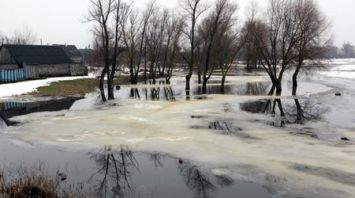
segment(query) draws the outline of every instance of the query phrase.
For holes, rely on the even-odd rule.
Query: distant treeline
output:
[[[339,47],[332,45],[328,45],[326,55],[327,58],[355,58],[355,48],[353,44],[349,43],[345,43],[340,47]]]

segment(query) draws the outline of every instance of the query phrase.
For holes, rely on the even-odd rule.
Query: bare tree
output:
[[[204,64],[203,79],[203,83],[202,90],[205,94],[207,90],[207,83],[211,76],[217,64],[216,55],[218,46],[222,46],[220,42],[227,32],[233,27],[234,23],[234,17],[237,7],[236,5],[229,2],[229,0],[218,0],[215,5],[214,9],[209,16],[205,19],[201,28],[200,32],[205,41],[206,41],[204,45],[205,49],[205,56],[204,54],[205,59]]]
[[[126,17],[122,17],[122,20],[120,20],[120,23],[122,31],[122,36],[124,44],[127,49],[128,63],[130,71],[131,83],[136,85],[138,82],[138,77],[139,71],[141,64],[141,59],[145,54],[145,47],[144,45],[147,28],[150,18],[155,8],[155,1],[152,1],[143,13],[143,15],[140,19],[140,17],[137,10],[133,9],[132,5],[126,5],[128,11]]]
[[[180,43],[183,29],[185,24],[181,17],[180,19],[175,15],[171,13],[170,14],[168,18],[166,27],[167,27],[166,37],[165,44],[165,48],[163,52],[163,67],[164,67],[162,72],[164,73],[166,80],[166,81],[169,85],[171,78],[173,74],[174,66],[180,52]]]
[[[162,77],[163,76],[161,67],[161,61],[160,63],[161,58],[164,38],[165,33],[165,29],[169,14],[167,11],[162,12],[158,9],[157,8],[149,21],[147,28],[146,37],[146,41],[148,49],[148,54],[150,65],[149,78],[152,79],[154,84],[156,83],[157,74],[159,73]]]
[[[123,39],[125,46],[127,49],[128,66],[129,66],[131,82],[132,84],[136,84],[137,83],[135,78],[136,70],[138,70],[136,67],[136,63],[139,55],[137,54],[139,31],[139,27],[138,14],[136,10],[132,10],[131,5],[127,5],[128,14],[126,17],[122,17],[120,24],[122,29]]]
[[[186,90],[189,94],[190,90],[190,83],[193,72],[193,69],[195,65],[195,60],[196,40],[196,28],[198,24],[198,20],[203,13],[207,10],[207,6],[201,5],[202,0],[184,0],[183,3],[183,8],[187,14],[188,17],[190,21],[188,25],[189,29],[186,34],[188,38],[190,47],[189,52],[190,50],[190,55],[188,59],[188,73],[186,76]]]
[[[91,8],[88,16],[86,21],[95,22],[94,33],[98,38],[97,40],[100,47],[100,52],[101,51],[104,62],[104,66],[103,70],[101,74],[99,86],[101,97],[104,102],[107,100],[104,89],[105,77],[107,74],[107,78],[110,79],[110,74],[109,70],[110,62],[110,46],[111,34],[109,30],[109,20],[111,15],[114,10],[114,0],[91,0]],[[112,85],[107,86],[111,87]],[[110,83],[110,81],[107,82]]]
[[[4,33],[0,32],[0,37],[1,45],[5,44],[7,39],[6,35]]]
[[[38,37],[37,34],[32,31],[31,28],[25,26],[25,27],[18,28],[14,31],[13,35],[9,36],[0,32],[0,40],[1,44],[6,44],[25,45],[30,45],[34,44],[38,41]]]
[[[321,56],[319,55],[325,51],[321,45],[323,34],[326,31],[327,27],[325,20],[321,15],[318,8],[312,0],[270,0],[270,5],[268,11],[269,15],[265,22],[258,20],[251,21],[253,24],[253,35],[256,41],[256,48],[259,54],[262,58],[261,64],[269,76],[273,84],[270,94],[273,94],[276,88],[276,95],[281,95],[282,91],[282,81],[285,71],[295,66],[295,71],[293,77],[293,94],[296,95],[298,75],[306,60],[312,60],[313,64],[315,59]]]
[[[112,48],[113,46],[112,55],[112,63],[111,68],[110,75],[108,79],[108,98],[109,100],[113,100],[115,98],[114,93],[114,85],[113,87],[115,75],[117,68],[117,64],[118,60],[117,60],[121,53],[125,51],[121,46],[122,46],[121,42],[122,34],[122,30],[120,26],[120,22],[121,18],[126,16],[127,11],[125,6],[124,5],[121,0],[117,0],[114,4],[114,9],[113,14],[114,12],[113,28],[114,34]]]
[[[300,26],[299,31],[298,42],[296,48],[296,56],[297,54],[295,69],[292,79],[293,81],[293,85],[292,94],[296,96],[297,92],[298,83],[297,81],[299,73],[305,65],[305,59],[309,62],[308,66],[314,66],[321,65],[321,62],[316,60],[320,57],[326,52],[326,40],[324,40],[324,34],[328,27],[326,20],[322,15],[316,4],[311,0],[299,0],[295,6],[295,12],[296,18],[299,22]]]
[[[37,36],[30,28],[26,27],[21,27],[23,28],[16,29],[14,33],[14,37],[12,38],[13,42],[13,44],[17,44],[24,45],[33,44],[37,42],[38,41],[38,37]]]
[[[295,62],[295,58],[297,57],[297,50],[296,50],[299,39],[299,31],[301,26],[301,22],[297,20],[295,12],[296,11],[293,0],[270,0],[270,4],[267,11],[268,15],[265,21],[257,20],[251,21],[252,25],[252,34],[256,41],[256,49],[262,58],[261,65],[269,76],[272,83],[272,87],[268,95],[273,95],[276,89],[276,95],[279,96],[282,94],[282,82],[285,71],[293,66]],[[281,117],[285,116],[283,109],[281,99],[275,99],[273,103],[273,113],[277,104],[279,108]]]
[[[224,94],[225,86],[225,82],[228,75],[233,65],[236,65],[235,62],[239,58],[241,57],[241,52],[248,40],[251,29],[247,27],[242,29],[238,31],[234,23],[235,20],[225,20],[220,31],[224,34],[218,36],[217,42],[217,46],[219,46],[216,51],[218,60],[217,64],[221,70],[222,77],[221,82],[221,90]]]
[[[243,58],[246,62],[247,66],[247,70],[250,71],[257,68],[260,63],[261,56],[260,55],[255,47],[257,44],[257,38],[256,40],[252,33],[251,35],[250,32],[251,32],[255,29],[257,14],[258,5],[257,2],[253,1],[249,6],[248,11],[249,11],[247,20],[246,21],[242,29],[242,33],[244,38],[245,44],[243,48]]]
[[[223,37],[220,37],[219,41],[221,48],[217,48],[217,56],[218,60],[217,64],[221,70],[222,79],[221,80],[221,90],[223,94],[224,92],[226,79],[230,71],[235,64],[236,59],[240,56],[240,52],[245,43],[244,37],[238,37],[237,33],[233,32],[234,33],[224,35]]]
[[[269,76],[273,84],[273,87],[269,94],[273,94],[276,88],[276,95],[281,95],[282,91],[282,81],[285,71],[290,68],[296,56],[295,52],[298,41],[300,22],[296,20],[293,7],[292,0],[270,0],[270,3],[268,11],[268,17],[265,23],[256,21],[254,31],[254,35],[256,40],[258,52],[262,57],[261,64]]]
[[[328,44],[324,47],[326,47],[326,51],[324,55],[324,58],[330,59],[332,58],[336,58],[340,57],[339,50],[339,48],[331,43],[332,42],[328,42]]]
[[[344,58],[354,58],[355,56],[355,49],[354,45],[353,45],[349,43],[344,43],[341,48],[341,56]]]
[[[147,55],[146,59],[149,60],[150,68],[150,79],[152,79],[154,84],[156,83],[156,77],[165,77],[166,81],[169,83],[172,76],[174,65],[180,50],[180,40],[184,23],[180,18],[176,17],[173,13],[168,10],[162,11],[156,8],[155,11],[151,18],[147,27],[146,37],[145,41],[147,49],[146,48]]]

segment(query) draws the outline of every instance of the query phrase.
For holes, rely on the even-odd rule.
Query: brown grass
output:
[[[52,83],[48,86],[40,87],[34,92],[33,92],[29,94],[38,97],[62,97],[78,95],[83,96],[88,93],[90,93],[96,91],[98,87],[99,81],[98,79],[76,79],[78,80],[62,81]],[[119,85],[128,84],[129,82],[129,77],[125,76],[120,76],[119,78],[115,80],[115,85]]]
[[[61,184],[62,183],[61,179],[58,175],[53,177],[49,176],[44,169],[42,163],[31,168],[20,167],[13,171],[0,171],[0,197],[5,198],[49,198],[64,197],[68,198],[75,197],[85,197],[80,191],[81,189],[70,186],[64,189]]]

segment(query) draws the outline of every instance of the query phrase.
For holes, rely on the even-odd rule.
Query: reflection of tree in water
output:
[[[244,103],[240,104],[240,106],[241,110],[246,111],[252,113],[271,113],[272,111],[272,106],[271,104],[273,103],[272,100],[268,100],[264,99],[266,100],[261,100],[249,102]]]
[[[150,154],[149,159],[150,157],[151,162],[152,160],[155,166],[155,167],[159,168],[157,167],[163,167],[163,164],[162,159],[164,156],[158,153],[152,153],[154,154]]]
[[[121,147],[120,151],[114,151],[109,147],[105,147],[103,150],[97,153],[90,153],[91,160],[94,160],[99,167],[99,170],[89,178],[89,182],[94,182],[94,187],[95,197],[118,197],[122,198],[127,197],[141,197],[139,190],[132,181],[133,177],[137,179],[134,175],[140,172],[138,165],[138,162],[135,157],[135,153],[130,150],[126,147]],[[210,171],[202,169],[199,167],[191,163],[180,159],[178,167],[173,166],[171,170],[173,175],[176,173],[175,168],[178,168],[178,171],[183,178],[186,185],[194,194],[194,197],[199,198],[210,198],[212,193],[223,187],[229,187],[234,183],[233,179],[223,175],[213,175]],[[151,154],[147,154],[148,160],[153,161],[155,168],[163,167],[166,159],[178,160],[177,159],[158,153],[153,153]]]
[[[277,115],[281,118],[278,124],[274,123],[274,125],[283,126],[287,123],[291,124],[294,123],[301,124],[305,121],[318,120],[320,119],[322,114],[323,114],[328,110],[315,100],[309,99],[302,101],[298,99],[294,99],[294,102],[288,102],[284,105],[282,99],[266,99],[257,101],[244,103],[240,105],[241,110],[253,113],[260,113],[269,114],[273,116],[277,116]]]
[[[140,93],[138,88],[131,88],[130,94],[130,98],[135,99],[139,99],[140,101],[141,98]]]
[[[174,92],[171,86],[169,87],[164,87],[164,94],[167,101],[176,101],[176,99],[174,93]]]
[[[211,193],[217,190],[216,186],[214,185],[208,175],[208,174],[203,173],[198,167],[187,162],[185,162],[179,166],[179,169],[181,174],[184,178],[186,184],[193,192],[194,190],[195,196],[197,198],[206,198],[210,197],[210,193]]]
[[[189,189],[193,191],[196,198],[206,198],[211,197],[212,193],[217,191],[219,187],[227,187],[231,186],[234,182],[234,180],[224,175],[214,175],[209,172],[199,168],[198,166],[194,165],[189,162],[184,162],[183,160],[179,160],[180,166],[179,164],[179,169],[180,173],[183,177],[185,182]]]
[[[90,177],[89,181],[96,180],[100,181],[99,185],[96,187],[95,191],[99,197],[106,197],[111,194],[118,197],[125,197],[130,194],[133,193],[134,189],[131,185],[130,179],[135,172],[139,172],[138,163],[134,156],[132,151],[127,148],[122,147],[121,150],[116,152],[112,151],[111,147],[105,147],[103,151],[98,153],[91,153],[91,159],[93,159],[100,168],[97,172]],[[110,192],[109,189],[110,186],[114,186]]]
[[[164,86],[163,89],[163,95],[161,95],[162,91],[161,87],[154,87],[147,89],[149,88],[145,88],[142,90],[144,93],[145,98],[148,102],[148,100],[154,101],[158,101],[162,99],[164,99],[168,101],[176,101],[176,99],[174,93],[174,92],[171,86]],[[137,88],[131,88],[130,94],[130,98],[135,99],[139,99],[140,101],[141,97],[140,90]]]
[[[302,101],[298,99],[295,99],[294,102],[295,105],[289,105],[287,113],[288,117],[290,117],[289,122],[291,123],[295,123],[302,124],[304,121],[317,120],[321,119],[321,116],[328,111],[328,109],[324,107],[318,102],[314,100],[310,100],[310,99]]]
[[[266,94],[267,87],[265,83],[260,82],[258,83],[248,83],[246,84],[246,88],[245,95],[262,95]]]
[[[204,92],[201,86],[197,86],[196,89],[193,90],[193,95],[197,95],[214,94],[228,94],[232,93],[233,87],[234,86],[226,85],[225,85],[223,89],[222,89],[220,85],[211,85],[207,84],[207,90]]]
[[[154,87],[156,88],[152,88],[150,89],[151,95],[151,100],[154,101],[159,101],[160,99],[160,87]]]

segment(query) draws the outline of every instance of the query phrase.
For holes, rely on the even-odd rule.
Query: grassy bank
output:
[[[38,97],[63,97],[76,95],[80,95],[82,96],[88,93],[93,92],[98,88],[99,80],[97,79],[76,79],[78,80],[62,81],[52,83],[48,86],[40,87],[34,92],[33,92],[29,94]],[[129,76],[121,76],[115,80],[115,85],[119,85],[128,84],[130,79],[129,80]]]

